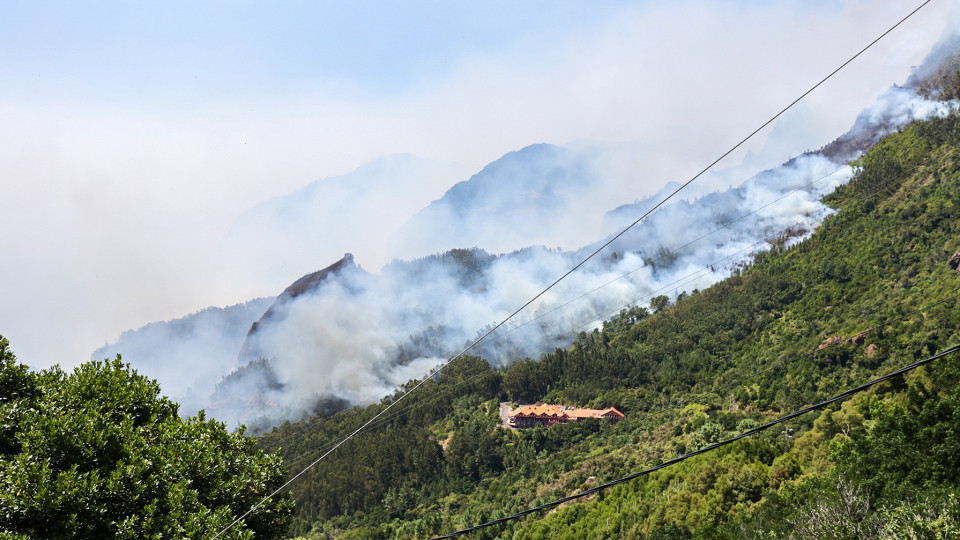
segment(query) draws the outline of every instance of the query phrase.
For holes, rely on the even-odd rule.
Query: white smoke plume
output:
[[[218,402],[215,412],[220,418],[248,422],[265,414],[298,415],[308,411],[316,399],[333,397],[346,403],[369,403],[390,392],[396,385],[460,351],[484,329],[500,321],[575,264],[590,247],[578,252],[563,252],[539,247],[496,256],[480,250],[456,250],[443,255],[390,264],[378,275],[369,274],[352,265],[311,290],[275,307],[275,314],[252,335],[257,356],[267,359],[278,384],[268,390],[249,418],[230,410],[229,403]],[[651,297],[663,294],[674,298],[678,293],[708,286],[729,275],[733,268],[786,233],[794,241],[811,232],[829,211],[817,199],[851,177],[852,168],[840,166],[819,155],[807,155],[755,177],[738,188],[667,206],[615,242],[609,249],[539,299],[474,351],[500,366],[566,345],[574,334],[587,329],[627,306],[647,304]],[[261,380],[231,379],[234,394],[247,395],[265,391]]]
[[[597,242],[572,252],[535,246],[497,255],[472,247],[500,246],[501,238],[482,238],[478,219],[515,228],[524,216],[539,220],[532,229],[541,229],[562,218],[577,222],[570,194],[585,193],[583,185],[571,180],[569,193],[549,193],[549,200],[561,205],[539,215],[515,200],[497,200],[497,191],[475,190],[484,211],[470,217],[469,241],[457,244],[458,227],[433,221],[430,241],[458,250],[394,262],[371,275],[346,258],[340,270],[294,297],[281,298],[248,336],[238,369],[223,381],[207,406],[216,417],[233,423],[263,420],[266,424],[324,409],[323,399],[338,406],[374,402],[407,380],[443,362],[535,295],[601,244]],[[635,226],[592,260],[537,300],[473,351],[500,366],[566,345],[575,333],[594,327],[624,307],[647,304],[656,295],[675,297],[683,292],[708,287],[772,244],[790,245],[808,236],[831,211],[819,199],[851,178],[854,170],[846,164],[883,136],[914,120],[948,114],[957,104],[927,101],[908,88],[892,87],[859,116],[852,130],[818,152],[804,154],[740,182],[731,170],[708,174],[700,183]],[[604,217],[604,226],[616,231],[633,222],[676,186],[667,185],[658,195],[614,209]],[[551,168],[571,164],[580,172],[552,171],[573,180],[591,178],[597,171],[612,170],[606,163],[590,163],[603,153],[588,158],[563,155]],[[550,183],[533,183],[548,193]],[[502,233],[502,227],[490,226],[494,234]],[[498,195],[517,198],[518,193],[509,192]],[[471,208],[467,196],[460,207]]]

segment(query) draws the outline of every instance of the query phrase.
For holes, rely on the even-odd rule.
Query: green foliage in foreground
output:
[[[678,298],[672,306],[659,299],[656,314],[641,308],[626,309],[597,332],[580,335],[570,347],[496,371],[477,358],[459,361],[391,411],[376,429],[355,438],[312,470],[292,491],[297,504],[293,532],[311,538],[424,538],[499,517],[626,475],[748,429],[780,414],[816,402],[960,341],[960,275],[946,263],[960,245],[960,115],[914,124],[884,140],[859,161],[857,177],[825,200],[839,210],[811,238],[787,250],[779,239],[749,267],[711,288]],[[899,381],[884,384],[845,403],[549,512],[478,532],[472,538],[960,538],[960,359],[954,354]],[[370,407],[282,426],[261,439],[261,448],[280,448],[291,470],[310,462],[327,444],[347,434],[390,401]],[[514,431],[498,426],[497,400],[560,402],[595,407],[616,406],[628,416],[616,426],[592,423]]]
[[[6,339],[0,337],[0,538],[196,538],[213,536],[282,483],[285,474],[278,457],[265,455],[254,448],[254,441],[240,433],[229,433],[223,424],[200,416],[182,421],[176,404],[160,396],[158,383],[137,374],[119,360],[85,363],[69,375],[56,367],[35,374],[17,362]],[[279,496],[220,538],[279,538],[285,533],[291,502]]]

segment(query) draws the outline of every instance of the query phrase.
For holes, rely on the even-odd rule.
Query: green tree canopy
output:
[[[254,449],[254,442],[240,432],[229,433],[225,425],[200,415],[183,420],[178,415],[178,406],[160,394],[158,383],[133,371],[119,359],[83,364],[68,375],[57,366],[35,374],[17,362],[6,339],[0,337],[0,538],[192,538],[216,534],[282,484],[285,476],[278,457]],[[275,538],[283,535],[292,504],[285,497],[270,500],[220,538]]]

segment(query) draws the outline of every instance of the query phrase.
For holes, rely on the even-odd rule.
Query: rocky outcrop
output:
[[[283,306],[287,304],[299,296],[317,290],[330,279],[343,275],[358,273],[365,273],[355,262],[352,254],[346,253],[343,258],[326,268],[301,277],[283,291],[261,317],[251,325],[239,354],[239,365],[243,366],[260,359],[261,355],[257,341],[257,336],[262,330],[264,326],[275,322]]]
[[[816,350],[820,350],[842,343],[851,343],[858,346],[863,345],[870,331],[869,329],[858,333],[852,337],[844,338],[837,336],[828,337],[818,346]]]
[[[291,300],[302,294],[316,289],[327,279],[332,276],[347,270],[359,270],[351,253],[346,253],[341,260],[326,268],[310,274],[305,275],[286,288],[277,299],[277,304]]]
[[[956,270],[960,273],[960,248],[948,261],[948,263],[952,269]]]
[[[826,339],[818,346],[816,350],[821,350],[826,348],[838,344],[844,340],[838,336],[833,336]]]
[[[865,339],[869,332],[869,330],[865,330],[846,340],[856,345],[862,345],[865,341]]]

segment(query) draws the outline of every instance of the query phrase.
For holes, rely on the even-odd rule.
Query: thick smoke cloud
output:
[[[261,326],[256,336],[258,348],[280,383],[269,391],[268,408],[256,410],[256,415],[296,416],[310,410],[311,403],[323,397],[361,404],[377,400],[408,378],[460,351],[487,328],[500,321],[599,246],[600,242],[572,252],[533,247],[499,255],[469,248],[387,265],[378,276],[360,271],[343,273],[282,306],[273,324]],[[946,114],[956,105],[926,101],[906,89],[893,87],[862,113],[852,131],[841,138],[852,143],[828,156],[823,152],[804,154],[750,178],[736,187],[676,200],[657,211],[615,241],[597,257],[540,298],[473,351],[500,366],[565,345],[577,332],[591,329],[624,307],[648,304],[652,297],[663,294],[672,297],[711,285],[771,245],[789,246],[808,236],[833,211],[820,202],[820,198],[851,179],[855,171],[844,163],[877,139],[876,133],[897,130],[913,119]],[[623,229],[660,200],[657,196],[612,210],[606,217],[606,225]],[[237,422],[252,419],[225,407],[221,412]],[[501,208],[503,215],[489,214],[488,219],[510,221],[513,217]],[[231,385],[258,384],[238,378]]]
[[[439,202],[468,215],[475,207],[483,210],[462,220],[470,227],[443,229],[444,220],[421,220],[433,204],[401,230],[411,239],[433,235],[419,249],[435,244],[459,249],[439,254],[396,261],[371,275],[348,260],[342,270],[306,292],[272,305],[272,315],[247,336],[243,351],[255,351],[254,356],[242,356],[207,404],[217,417],[231,422],[276,421],[324,408],[324,400],[336,406],[374,402],[411,377],[418,377],[462,349],[594,250],[602,241],[572,252],[533,246],[500,255],[469,248],[473,245],[502,247],[503,227],[490,227],[488,237],[481,235],[483,219],[522,233],[522,218],[534,215],[537,231],[568,214],[574,217],[573,203],[587,198],[591,186],[604,185],[603,172],[618,169],[603,159],[609,152],[588,151],[591,145],[580,143],[567,148],[537,148],[554,154],[540,178],[525,179],[521,159],[518,175],[502,174],[509,184],[521,179],[518,192],[470,188],[469,182],[449,191]],[[927,101],[909,85],[891,88],[860,114],[851,130],[819,151],[803,154],[741,182],[739,174],[753,166],[746,158],[741,166],[708,174],[701,182],[627,232],[568,279],[559,284],[473,350],[499,366],[564,345],[578,332],[591,329],[624,307],[647,304],[653,296],[664,294],[675,299],[681,292],[708,287],[772,244],[788,246],[808,236],[831,211],[819,199],[852,177],[854,170],[846,164],[883,136],[916,119],[948,114],[957,104]],[[610,231],[622,230],[677,187],[670,184],[653,197],[616,208],[593,221]],[[538,214],[509,198],[533,196],[546,210]],[[470,242],[458,244],[454,232],[470,230]],[[510,242],[533,244],[543,238],[521,236]],[[485,181],[483,170],[470,181]],[[550,177],[568,180],[551,184]]]
[[[75,365],[123,330],[197,310],[275,293],[298,274],[293,268],[278,282],[258,282],[217,249],[236,215],[267,198],[294,190],[310,179],[344,173],[378,156],[404,152],[467,165],[472,173],[500,155],[540,141],[561,144],[571,140],[632,141],[627,187],[598,213],[650,193],[710,159],[748,124],[772,112],[904,14],[902,1],[717,3],[698,0],[679,2],[569,3],[558,9],[548,3],[516,3],[479,11],[461,3],[415,3],[383,12],[331,3],[276,5],[235,2],[204,10],[187,3],[120,9],[110,3],[50,11],[33,2],[2,20],[11,31],[0,32],[5,73],[0,86],[0,166],[5,209],[0,216],[1,246],[11,264],[0,267],[4,292],[0,328],[23,360],[34,366]],[[950,3],[931,3],[809,99],[811,139],[791,145],[764,168],[822,144],[851,123],[855,112],[882,86],[903,76],[908,66],[916,64],[944,26]],[[331,254],[317,254],[311,270],[349,250],[374,271],[381,256],[350,247]],[[564,239],[559,245],[572,249],[580,243]],[[152,9],[163,16],[144,16],[141,9]],[[374,237],[380,229],[373,223],[366,230]]]
[[[258,329],[258,348],[284,386],[273,391],[270,400],[283,411],[296,410],[318,396],[335,396],[353,404],[376,400],[418,369],[428,367],[461,350],[485,328],[500,321],[575,264],[590,247],[578,252],[561,252],[540,247],[496,256],[477,250],[459,250],[446,255],[387,265],[379,276],[358,272],[338,275],[314,290],[283,305],[274,320]],[[851,167],[836,164],[819,155],[807,155],[751,179],[741,187],[668,206],[615,242],[610,248],[541,298],[473,352],[500,366],[565,345],[579,331],[588,330],[624,307],[647,304],[652,296],[702,289],[728,275],[733,268],[786,233],[794,241],[807,235],[829,212],[817,199],[851,177]]]

